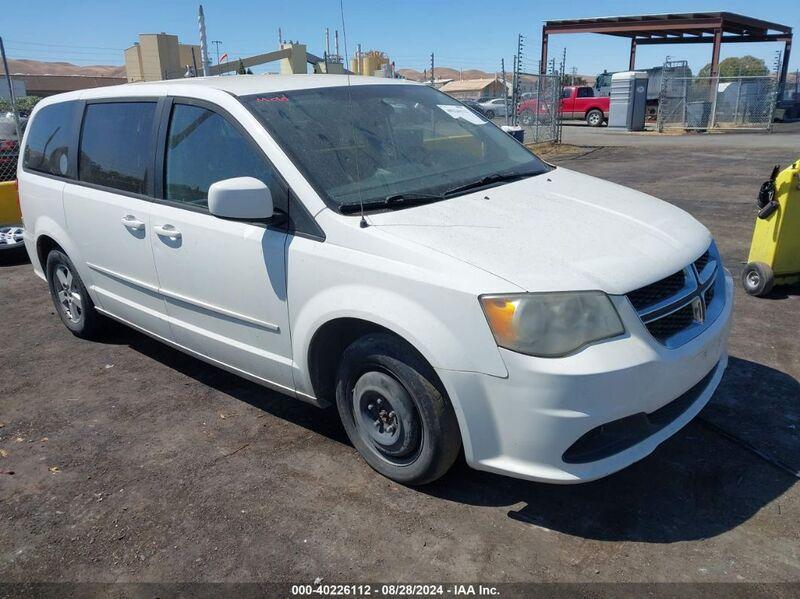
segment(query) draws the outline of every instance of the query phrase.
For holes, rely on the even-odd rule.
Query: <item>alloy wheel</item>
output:
[[[83,300],[79,291],[75,284],[76,280],[72,273],[67,266],[60,264],[55,271],[56,279],[54,283],[59,304],[61,309],[68,320],[73,323],[79,323],[83,316]]]

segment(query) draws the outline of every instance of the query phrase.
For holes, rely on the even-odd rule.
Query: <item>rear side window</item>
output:
[[[70,148],[76,106],[76,102],[63,102],[43,107],[38,111],[31,124],[24,152],[23,163],[24,168],[53,175],[64,176],[69,176]]]
[[[88,104],[84,115],[79,154],[79,180],[86,182],[136,194],[147,194],[148,171],[153,162],[152,144],[156,102],[113,102]]]
[[[204,208],[208,206],[207,196],[209,188],[213,183],[229,178],[249,176],[260,180],[270,188],[275,207],[285,212],[287,208],[287,191],[279,180],[271,166],[242,133],[219,114],[198,106],[175,103],[173,107],[169,127],[165,160],[165,199]]]
[[[593,89],[589,87],[582,87],[577,90],[579,91],[578,92],[577,97],[593,97]]]

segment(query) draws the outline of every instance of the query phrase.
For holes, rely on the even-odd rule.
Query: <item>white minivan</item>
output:
[[[486,119],[434,88],[397,80],[329,75],[215,77],[133,84],[74,92],[47,98],[36,106],[25,134],[18,174],[26,247],[37,274],[47,281],[60,319],[76,336],[95,337],[108,316],[211,364],[322,408],[334,403],[351,442],[374,470],[405,484],[423,484],[444,475],[462,449],[471,467],[538,481],[572,483],[604,477],[644,457],[696,415],[710,399],[726,368],[733,285],[708,230],[681,209],[644,194],[546,163]]]

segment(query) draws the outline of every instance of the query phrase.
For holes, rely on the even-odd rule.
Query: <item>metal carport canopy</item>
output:
[[[704,12],[699,13],[663,14],[603,17],[547,21],[543,24],[540,72],[545,73],[547,68],[548,38],[550,34],[579,33],[593,33],[630,38],[630,53],[629,70],[635,70],[636,45],[698,43],[712,43],[711,77],[718,75],[720,47],[723,42],[784,42],[785,46],[778,88],[783,89],[788,70],[792,36],[791,27],[729,12]]]

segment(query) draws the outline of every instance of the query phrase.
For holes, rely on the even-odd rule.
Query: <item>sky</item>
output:
[[[461,69],[474,68],[498,72],[502,57],[509,71],[516,49],[517,33],[526,36],[524,68],[533,72],[539,59],[542,20],[640,14],[644,4],[630,0],[506,0],[501,2],[488,0],[342,0],[349,56],[360,42],[363,50],[375,49],[387,52],[398,68],[426,69],[433,51],[437,65]],[[0,29],[9,57],[65,61],[80,65],[99,64],[123,64],[123,50],[135,41],[139,33],[167,32],[178,35],[182,43],[198,43],[197,1],[131,0],[123,3],[110,0],[39,1],[14,3],[4,9]],[[230,1],[204,0],[208,39],[221,41],[220,52],[234,59],[278,48],[278,27],[282,28],[284,38],[306,43],[310,52],[322,55],[325,27],[343,30],[339,0]],[[550,36],[550,57],[560,57],[565,47],[567,52],[567,72],[574,66],[581,75],[627,69],[629,46],[627,39],[588,34]],[[765,0],[756,3],[744,0],[706,0],[710,4],[698,6],[698,0],[657,0],[647,3],[647,13],[718,11],[734,12],[791,26],[796,34],[800,32],[800,14],[796,0]],[[640,46],[637,51],[637,69],[663,64],[665,57],[688,60],[694,72],[710,61],[711,44]],[[770,68],[783,44],[773,43],[722,44],[722,58],[751,54],[763,59]],[[800,39],[790,61],[790,70],[800,69]],[[259,70],[275,71],[276,64]],[[211,45],[212,60],[217,53]],[[344,55],[343,35],[340,49]]]

